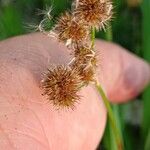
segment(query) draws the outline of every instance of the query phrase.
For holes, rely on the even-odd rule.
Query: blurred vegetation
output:
[[[103,32],[97,33],[97,37],[110,40],[113,39],[114,42],[118,43],[132,52],[150,62],[150,0],[143,0],[140,4],[140,0],[114,0],[115,11],[114,18],[111,25],[112,35],[109,35],[110,29],[105,33]],[[39,9],[43,10],[47,6],[54,5],[54,10],[53,15],[57,16],[66,9],[70,9],[71,0],[0,0],[0,40],[3,40],[13,36],[24,34],[31,31],[27,28],[27,24],[37,24],[41,20],[41,16],[36,15]],[[125,150],[150,150],[150,95],[150,87],[145,90],[143,94],[136,98],[136,101],[129,102],[128,104],[117,105],[113,105],[114,112],[117,120],[118,126],[122,135],[124,139],[125,146]],[[108,123],[103,141],[100,145],[101,149],[115,150],[114,144],[112,139],[111,132]]]

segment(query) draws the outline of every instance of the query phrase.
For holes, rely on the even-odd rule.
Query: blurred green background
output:
[[[97,33],[97,38],[102,38],[108,40],[112,40],[115,42],[120,44],[134,53],[139,56],[150,62],[150,0],[113,0],[114,6],[114,18],[112,22],[112,28],[109,28],[107,32],[103,32]],[[54,9],[53,16],[57,16],[66,9],[70,9],[71,4],[71,0],[0,0],[0,41],[17,35],[28,33],[32,30],[29,29],[27,24],[38,24],[42,18],[37,15],[37,9],[43,10],[47,6],[53,5]],[[118,127],[124,139],[125,146],[125,150],[150,150],[150,87],[148,87],[142,94],[137,97],[135,101],[132,101],[127,104],[117,105],[113,105],[114,112],[117,120]],[[98,149],[111,150],[116,150],[114,142],[114,138],[111,133],[111,129],[108,123],[106,130],[103,140]]]

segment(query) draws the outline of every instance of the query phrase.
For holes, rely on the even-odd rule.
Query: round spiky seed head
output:
[[[57,66],[56,68],[52,69],[48,69],[47,73],[45,75],[43,80],[42,81],[42,88],[44,93],[42,94],[47,96],[49,101],[53,103],[52,104],[58,108],[74,108],[75,103],[79,100],[80,96],[79,98],[78,92],[81,86],[81,81],[79,76],[76,70],[69,67],[61,66]]]
[[[83,20],[84,21],[92,27],[94,27],[98,30],[104,28],[105,30],[105,27],[110,19],[112,18],[112,11],[113,7],[112,6],[112,2],[109,0],[78,0],[77,2],[77,6],[74,12],[74,14],[79,20]]]
[[[85,41],[88,37],[89,35],[89,31],[87,26],[81,22],[77,22],[75,18],[68,12],[65,12],[65,13],[61,15],[52,31],[57,35],[59,40],[64,42],[68,43],[69,40],[70,42],[70,44],[75,43],[81,42]]]

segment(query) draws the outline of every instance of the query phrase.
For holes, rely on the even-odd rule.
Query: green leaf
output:
[[[143,58],[147,60],[149,63],[150,61],[150,1],[148,0],[143,0],[142,6],[143,20],[143,28],[142,26],[143,32],[143,51],[142,49]],[[144,106],[143,113],[143,124],[142,129],[143,127],[143,133],[144,139],[148,136],[148,132],[150,129],[150,85],[145,91],[143,94],[143,108]]]

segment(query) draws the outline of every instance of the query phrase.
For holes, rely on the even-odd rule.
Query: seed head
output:
[[[79,46],[78,44],[75,48],[74,46],[74,53],[75,59],[78,63],[79,64],[83,66],[87,66],[87,63],[88,65],[91,61],[92,63],[91,65],[95,65],[93,63],[94,62],[95,58],[95,53],[89,46],[85,45],[84,46],[82,45]]]
[[[76,9],[75,10],[74,15],[77,16],[75,17],[80,19],[78,20],[83,20],[89,25],[93,27],[94,27],[99,30],[99,29],[104,28],[105,30],[105,25],[107,25],[107,22],[111,19],[112,15],[112,2],[111,4],[110,0],[78,0]]]
[[[95,52],[93,52],[89,46],[84,46],[80,45],[79,47],[79,45],[75,47],[74,54],[75,58],[72,64],[71,64],[73,68],[77,68],[82,81],[87,84],[92,81],[94,81],[95,75],[96,61],[96,57]]]
[[[61,66],[57,66],[56,68],[52,69],[48,69],[47,73],[46,73],[44,78],[42,81],[43,94],[46,95],[47,95],[49,101],[52,102],[53,105],[59,108],[74,108],[75,102],[77,102],[79,99],[79,95],[77,94],[82,83],[78,74],[76,70],[69,67]]]
[[[95,68],[94,68],[91,66],[88,67],[88,68],[84,70],[82,69],[80,72],[82,79],[83,80],[85,85],[87,85],[91,82],[95,82]]]
[[[65,14],[61,15],[57,22],[57,23],[54,28],[53,31],[58,37],[59,40],[67,43],[69,40],[71,44],[74,43],[82,42],[86,40],[86,39],[89,35],[89,31],[86,25],[81,22],[77,22],[75,18],[68,12],[65,12]]]

